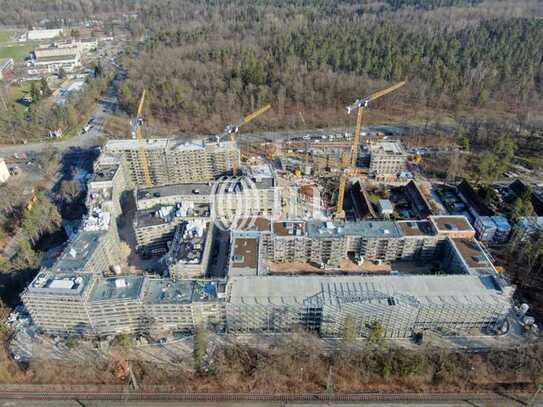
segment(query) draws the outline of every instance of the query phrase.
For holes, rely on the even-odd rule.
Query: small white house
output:
[[[4,160],[0,158],[0,183],[4,183],[9,179],[10,175],[9,169],[8,168]]]

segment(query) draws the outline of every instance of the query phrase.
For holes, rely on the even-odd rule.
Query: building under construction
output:
[[[224,283],[219,281],[173,280],[165,278],[151,278],[144,276],[105,277],[95,273],[56,273],[42,270],[23,293],[23,301],[30,313],[34,322],[47,334],[66,335],[103,336],[125,333],[150,333],[168,330],[178,331],[193,330],[195,326],[203,324],[224,330],[225,322]]]
[[[226,333],[277,334],[303,328],[327,337],[340,337],[347,320],[353,321],[359,336],[366,336],[373,321],[381,322],[387,338],[404,338],[426,330],[467,333],[467,329],[501,326],[512,307],[512,288],[496,270],[485,250],[474,238],[475,232],[464,216],[430,216],[426,219],[401,221],[381,220],[351,221],[342,216],[343,205],[337,204],[335,220],[310,215],[309,220],[285,209],[289,204],[287,197],[277,196],[277,183],[273,171],[240,168],[240,153],[234,141],[215,141],[143,140],[140,135],[135,140],[109,140],[89,185],[88,214],[79,233],[73,238],[53,267],[42,269],[21,296],[35,324],[46,333],[64,335],[108,336],[123,333],[158,333],[194,330],[199,324]],[[118,237],[115,220],[121,214],[120,191],[135,188],[137,210],[133,221],[138,250],[163,257],[163,265],[168,269],[161,275],[119,275],[117,260]],[[213,243],[213,225],[236,213],[246,217],[248,222],[231,222],[229,250],[217,250],[226,261],[226,277],[219,279],[203,279]],[[357,263],[403,262],[438,263],[440,273],[392,272],[379,275],[341,275],[342,263],[345,259]],[[406,159],[405,152],[394,143],[370,146],[370,175],[385,178],[402,170]],[[370,101],[400,87],[401,83],[353,103],[358,113],[351,167],[340,175],[338,202],[343,201],[347,178],[355,176],[356,154],[360,141],[361,113]],[[267,266],[273,262],[289,264],[296,262],[308,263],[326,270],[330,275],[272,275]],[[237,174],[239,169],[247,177],[217,181],[225,174]],[[232,126],[224,134],[232,135],[239,126]],[[217,247],[223,249],[227,238],[219,241]],[[283,190],[290,191],[293,185],[285,184]]]
[[[483,328],[493,326],[503,321],[511,306],[508,297],[498,282],[491,276],[482,277],[466,275],[420,276],[390,276],[337,276],[331,277],[309,276],[285,277],[281,276],[259,277],[233,277],[229,283],[226,298],[226,321],[228,333],[249,333],[253,332],[272,333],[290,332],[302,327],[328,337],[341,337],[345,321],[349,318],[354,322],[358,335],[363,337],[367,335],[371,322],[378,321],[383,325],[385,338],[403,338],[425,330],[445,330],[449,332],[471,328]]]
[[[234,142],[224,141],[191,140],[191,141],[172,139],[147,139],[143,140],[130,139],[126,140],[109,140],[104,147],[104,152],[121,158],[126,168],[129,180],[136,186],[149,186],[146,180],[144,167],[146,164],[152,185],[164,185],[180,183],[191,183],[215,180],[219,176],[231,173],[234,168],[238,168],[240,157],[239,150]],[[140,149],[142,147],[146,160],[142,160]]]

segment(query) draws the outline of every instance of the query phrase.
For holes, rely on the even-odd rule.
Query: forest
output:
[[[149,111],[159,122],[169,122],[182,130],[212,131],[265,103],[273,103],[274,113],[265,119],[267,128],[344,125],[350,122],[343,108],[355,99],[389,83],[406,79],[410,85],[374,107],[415,121],[428,111],[453,117],[465,113],[473,115],[489,110],[514,114],[535,112],[542,107],[543,77],[543,20],[528,16],[488,15],[489,5],[485,8],[476,1],[389,1],[385,12],[377,12],[369,1],[358,7],[355,2],[341,1],[332,3],[327,1],[291,2],[266,1],[250,2],[238,0],[235,5],[207,2],[202,5],[189,1],[158,3],[141,9],[139,20],[129,27],[135,36],[145,38],[144,44],[128,51],[124,63],[130,75],[121,88],[122,102],[132,112],[144,85],[149,91]],[[451,10],[449,15],[435,16],[435,10]]]

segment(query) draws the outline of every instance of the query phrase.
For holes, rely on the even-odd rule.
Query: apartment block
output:
[[[233,230],[232,239],[249,237],[258,238],[258,255],[261,260],[258,264],[263,264],[262,260],[285,263],[294,262],[309,262],[325,267],[339,268],[342,259],[353,258],[362,261],[384,261],[389,262],[401,260],[411,261],[435,258],[443,252],[448,237],[472,240],[475,235],[473,229],[464,216],[431,216],[429,220],[397,221],[341,221],[331,222],[309,221],[269,221],[259,220],[259,226],[250,231],[244,230]],[[256,270],[256,275],[263,271]]]
[[[407,167],[407,153],[400,142],[396,142],[379,140],[370,143],[368,147],[370,156],[369,171],[369,175],[379,179],[383,179],[396,176]]]
[[[201,219],[209,222],[210,212],[209,204],[201,204],[181,203],[180,204],[156,207],[153,209],[140,210],[136,211],[133,222],[133,228],[136,239],[136,250],[145,254],[152,255],[165,254],[168,250],[167,244],[173,239],[175,232],[177,226],[185,221]]]
[[[222,175],[230,174],[234,167],[239,167],[239,150],[234,142],[212,142],[204,140],[186,141],[171,139],[145,139],[143,147],[149,172],[153,185],[164,185],[182,183],[193,183],[211,181]],[[122,158],[124,164],[127,170],[128,177],[134,186],[146,186],[143,163],[140,157],[138,141],[134,140],[111,140],[104,146],[104,150],[108,153]]]
[[[147,188],[139,188],[134,191],[137,209],[142,210],[168,205],[175,205],[181,203],[209,204],[214,215],[218,218],[231,218],[237,215],[243,217],[253,217],[257,216],[278,217],[281,213],[281,205],[280,190],[274,177],[252,177],[245,176],[233,178],[225,177],[214,182],[166,185]]]
[[[122,215],[121,200],[121,193],[125,190],[127,182],[123,166],[118,158],[113,157],[102,154],[98,159],[94,165],[92,174],[87,182],[87,187],[88,191],[86,203],[87,207],[99,207],[105,211],[110,212],[113,217]]]
[[[105,336],[123,333],[154,332],[192,330],[201,323],[224,330],[225,317],[224,298],[224,284],[216,281],[154,279],[143,276],[132,276],[105,278],[96,274],[84,273],[62,274],[41,271],[22,295],[23,302],[31,314],[34,322],[46,333],[63,335],[72,334],[88,336]]]
[[[232,277],[227,290],[226,324],[228,333],[281,333],[303,328],[314,331],[325,337],[340,337],[348,317],[354,321],[358,336],[364,337],[368,335],[368,323],[379,320],[384,328],[384,336],[388,338],[404,338],[419,332],[444,328],[450,330],[472,328],[483,328],[495,325],[504,320],[511,306],[509,298],[504,295],[499,285],[494,283],[495,277],[488,277],[486,282],[477,277],[468,275],[458,276],[451,275],[435,276],[422,275],[418,276],[336,276],[332,277],[306,276],[285,277],[281,276],[253,277]]]
[[[177,227],[173,237],[169,245],[169,249],[167,253],[161,260],[167,267],[169,276],[175,278],[191,278],[204,277],[207,269],[213,238],[213,223],[198,219],[181,222]]]

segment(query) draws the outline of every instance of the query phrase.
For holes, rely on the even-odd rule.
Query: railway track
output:
[[[341,394],[332,393],[328,394],[323,393],[315,394],[273,394],[251,393],[192,393],[170,392],[140,391],[129,390],[103,391],[34,391],[30,389],[21,391],[0,390],[0,399],[49,400],[92,400],[173,401],[204,401],[213,402],[236,401],[244,401],[313,402],[349,402],[372,401],[407,402],[438,402],[467,401],[498,402],[516,403],[518,405],[529,405],[532,397],[531,393],[497,393],[493,392],[479,393],[375,393]]]

